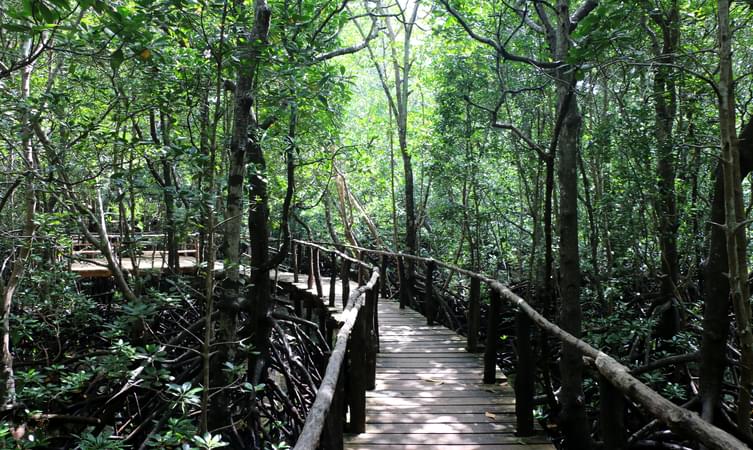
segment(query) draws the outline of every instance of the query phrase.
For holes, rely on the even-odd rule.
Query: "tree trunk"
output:
[[[577,103],[577,96],[570,93],[575,87],[575,74],[571,67],[565,70],[559,69],[557,75],[558,110],[563,114],[561,133],[559,139],[559,163],[558,168],[560,207],[559,225],[560,229],[560,291],[561,295],[560,326],[566,331],[577,337],[581,337],[580,273],[578,231],[578,207],[577,154],[582,121]],[[589,449],[591,445],[590,432],[585,412],[582,382],[583,363],[580,353],[573,347],[563,343],[560,367],[562,382],[560,397],[562,408],[560,415],[563,431],[569,448]],[[563,61],[567,59],[570,47],[570,30],[571,26],[568,0],[557,0],[557,19],[555,59]]]
[[[700,379],[699,383],[702,405],[702,417],[707,421],[714,423],[720,410],[722,381],[727,362],[726,356],[726,347],[729,325],[729,300],[730,290],[725,231],[719,226],[712,225],[710,231],[710,240],[708,257],[704,265],[703,280],[703,295],[704,307],[701,349]],[[753,171],[753,120],[747,124],[738,141],[740,158],[740,181]],[[725,221],[724,184],[721,163],[716,171],[711,209],[710,221],[715,224],[721,224]]]
[[[746,251],[745,216],[742,193],[740,152],[736,133],[732,54],[732,31],[730,25],[730,0],[719,0],[718,5],[719,65],[720,76],[718,86],[721,141],[721,159],[723,186],[724,224],[720,225],[723,229],[725,236],[729,285],[729,293],[735,314],[741,357],[737,412],[737,424],[739,431],[749,439],[753,437],[751,433],[751,387],[753,387],[753,333],[750,327],[750,310]]]
[[[263,166],[263,156],[256,138],[259,134],[258,124],[253,110],[255,77],[261,49],[267,42],[271,15],[271,11],[265,0],[255,0],[254,5],[255,18],[253,28],[244,43],[240,53],[244,55],[237,68],[234,109],[228,173],[224,239],[223,244],[225,256],[225,279],[222,284],[222,293],[218,301],[219,325],[217,331],[217,340],[223,344],[218,346],[217,356],[212,361],[212,383],[215,387],[224,385],[225,377],[222,368],[225,362],[235,360],[235,349],[232,343],[236,341],[239,300],[242,296],[240,278],[240,251],[243,205],[243,187],[245,176],[247,156],[252,156],[254,164]],[[267,208],[255,212],[253,207],[249,215],[249,222],[256,231],[260,225],[264,231],[257,241],[252,243],[252,256],[254,252],[258,257],[266,257],[266,244],[261,255],[258,248],[268,240],[266,226]],[[214,413],[209,416],[214,425],[219,425],[216,420],[222,420],[227,405],[222,395],[216,395],[212,406]],[[259,188],[258,183],[261,175],[257,173],[252,182],[252,190],[263,195],[263,204],[266,205],[266,187]],[[261,290],[268,287],[269,280],[265,279],[262,286],[255,286],[255,290]],[[261,279],[259,273],[252,273],[252,279]],[[236,9],[240,6],[236,1]]]
[[[16,393],[13,366],[13,355],[10,342],[11,338],[10,320],[14,295],[24,273],[36,231],[35,217],[36,209],[36,196],[34,188],[34,171],[37,159],[32,141],[32,127],[30,123],[30,112],[24,112],[20,119],[26,130],[22,137],[22,145],[26,165],[29,169],[26,179],[26,190],[24,196],[24,214],[23,237],[28,242],[23,242],[13,263],[8,281],[2,287],[2,302],[0,306],[0,318],[2,322],[2,360],[0,368],[0,410],[10,410],[16,405]],[[30,64],[24,68],[21,77],[21,97],[27,100],[31,92],[31,77],[34,65]],[[26,45],[29,54],[32,50],[32,44],[29,40]]]
[[[657,160],[658,196],[656,203],[661,254],[661,284],[660,297],[656,310],[660,315],[656,332],[661,337],[670,338],[677,333],[680,323],[680,315],[677,304],[677,287],[679,276],[679,262],[677,244],[678,214],[676,202],[675,183],[676,174],[673,133],[673,127],[677,109],[677,94],[674,78],[674,70],[670,66],[674,61],[674,55],[677,51],[679,40],[679,12],[676,0],[673,0],[668,12],[653,10],[649,15],[660,28],[662,36],[662,47],[655,43],[658,63],[654,70],[653,92],[655,115],[655,136],[657,143]]]
[[[175,210],[175,185],[172,172],[172,161],[166,156],[161,158],[163,185],[163,193],[165,205],[165,229],[166,239],[167,267],[171,272],[176,273],[179,267],[178,251],[178,247],[176,235]],[[164,151],[169,152],[169,148],[171,144],[170,136],[171,118],[163,112],[160,112],[160,120],[162,128]]]

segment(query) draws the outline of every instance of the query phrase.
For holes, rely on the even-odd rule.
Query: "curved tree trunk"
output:
[[[726,343],[728,338],[729,320],[729,295],[730,291],[725,231],[721,227],[712,225],[711,230],[709,251],[704,272],[703,297],[704,302],[703,333],[701,347],[700,388],[702,403],[702,417],[709,422],[715,422],[721,403],[721,390],[723,375],[726,365]],[[739,138],[740,162],[740,179],[746,177],[753,169],[753,120],[745,126]],[[724,222],[724,185],[720,165],[716,171],[710,221],[718,224]]]

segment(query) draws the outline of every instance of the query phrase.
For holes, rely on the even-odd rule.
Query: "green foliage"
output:
[[[228,444],[222,441],[221,436],[217,435],[213,435],[209,433],[207,433],[202,436],[194,436],[192,440],[200,449],[204,449],[208,450],[227,446]]]
[[[119,450],[129,448],[119,439],[111,437],[111,431],[106,430],[96,435],[86,432],[77,437],[79,441],[77,448],[79,450]]]

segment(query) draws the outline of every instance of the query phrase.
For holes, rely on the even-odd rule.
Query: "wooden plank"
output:
[[[376,389],[368,393],[375,395],[381,391],[412,391],[417,392],[437,390],[446,391],[456,391],[465,392],[482,391],[494,393],[500,393],[496,395],[511,395],[513,391],[510,386],[496,386],[480,384],[470,384],[465,380],[435,380],[418,380],[403,380],[399,381],[377,380]]]
[[[468,422],[464,423],[454,422],[445,422],[441,423],[431,422],[422,422],[420,423],[375,423],[367,424],[366,429],[366,433],[391,433],[412,434],[416,433],[427,434],[477,434],[481,433],[488,434],[500,434],[498,433],[510,434],[515,432],[515,425],[511,423],[483,422]]]
[[[448,450],[528,450],[555,450],[551,444],[444,444],[442,448]],[[366,445],[355,443],[346,443],[346,448],[350,450],[433,450],[438,448],[433,443],[418,444],[380,444],[370,443]]]
[[[387,361],[382,360],[377,362],[377,368],[403,368],[410,369],[417,368],[424,369],[428,368],[433,369],[477,368],[478,364],[474,361],[470,361],[458,360],[454,361],[450,360],[435,361],[431,360],[411,359],[406,359],[402,358],[397,360]]]
[[[495,405],[432,405],[430,408],[425,405],[395,405],[389,408],[382,404],[380,409],[367,409],[369,414],[373,413],[378,414],[386,413],[403,414],[424,413],[429,410],[434,414],[470,414],[489,413],[497,415],[508,414],[515,414],[515,408],[513,404],[508,405],[500,404]]]
[[[476,390],[438,389],[442,385],[437,385],[433,390],[383,390],[367,392],[367,398],[396,398],[417,399],[440,398],[451,398],[478,397],[486,395],[488,393],[480,389]],[[512,392],[492,392],[491,394],[501,397],[503,395],[509,396]]]
[[[539,444],[548,443],[547,438],[539,437],[522,438],[514,436],[512,433],[462,434],[416,433],[405,434],[395,433],[363,433],[347,439],[348,444],[367,444],[371,445],[378,444],[422,444],[431,443],[437,448],[442,448],[447,445],[470,444],[517,444],[521,445],[530,444]]]
[[[444,414],[430,413],[405,413],[399,414],[387,412],[372,412],[367,419],[367,423],[390,423],[394,424],[439,423],[484,423],[488,422],[501,423],[515,423],[515,417],[513,413],[487,414],[478,412],[470,413],[448,413]]]
[[[513,405],[514,399],[507,397],[495,397],[491,396],[487,397],[479,396],[474,397],[428,397],[410,398],[388,397],[367,397],[367,404],[371,406],[376,410],[383,409],[379,406],[399,407],[402,406],[417,406],[432,407],[436,405],[452,406],[457,405],[471,405],[478,406],[482,409],[489,406],[504,404]]]

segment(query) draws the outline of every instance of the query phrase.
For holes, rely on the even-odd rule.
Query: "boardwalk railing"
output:
[[[434,272],[439,267],[469,278],[471,283],[468,311],[468,350],[475,351],[478,346],[480,295],[480,284],[486,284],[490,295],[484,362],[484,383],[495,383],[498,344],[497,331],[500,321],[502,299],[516,308],[516,334],[518,346],[517,373],[515,384],[517,430],[518,436],[531,436],[535,430],[533,418],[535,366],[530,345],[531,323],[580,352],[589,365],[599,373],[601,404],[602,412],[605,444],[606,448],[621,448],[625,447],[622,420],[622,406],[625,397],[639,404],[658,420],[680,434],[695,439],[711,449],[740,449],[746,447],[741,441],[725,431],[703,420],[695,413],[672,403],[633,376],[629,368],[582,340],[565,331],[547,319],[522,298],[501,283],[491,277],[436,260],[412,255],[345,245],[340,246],[360,255],[358,260],[322,247],[333,244],[295,241],[302,248],[307,248],[310,253],[309,283],[316,283],[320,276],[318,272],[318,250],[342,257],[341,276],[343,287],[348,284],[349,264],[354,262],[359,268],[359,279],[363,279],[360,268],[371,269],[372,275],[368,283],[349,295],[343,323],[321,387],[295,449],[315,449],[320,441],[323,448],[342,448],[341,436],[338,443],[335,435],[328,433],[342,430],[342,426],[325,429],[325,424],[333,420],[340,421],[343,413],[338,402],[338,383],[342,383],[342,368],[349,336],[352,330],[351,346],[360,345],[364,331],[357,325],[365,291],[375,298],[367,311],[376,311],[376,282],[381,278],[381,289],[385,291],[388,260],[396,261],[399,275],[400,307],[405,307],[413,293],[413,280],[406,279],[403,268],[410,263],[421,263],[425,266],[423,309],[428,324],[433,324],[437,313],[433,286]],[[358,385],[357,398],[351,398],[351,432],[363,432],[363,411],[358,368],[354,368],[349,383]],[[379,269],[361,261],[367,255],[379,257]],[[367,319],[374,332],[378,334],[377,320]],[[294,253],[293,264],[296,272],[298,263]],[[354,365],[362,363],[357,357]],[[321,288],[317,285],[320,297]]]
[[[347,431],[355,433],[365,432],[366,416],[366,390],[375,388],[376,358],[378,342],[378,317],[377,313],[379,269],[366,263],[334,250],[326,249],[318,244],[296,241],[292,251],[294,282],[298,282],[299,256],[303,250],[309,252],[309,288],[316,286],[319,298],[323,296],[318,260],[321,252],[328,253],[331,258],[333,272],[329,295],[329,305],[334,307],[335,297],[337,259],[341,260],[342,274],[342,298],[345,303],[342,315],[342,322],[320,386],[294,450],[312,450],[317,448],[338,449],[343,448],[343,433],[346,428],[345,418],[347,409],[350,421],[347,425]],[[350,293],[349,269],[351,264],[358,268],[360,273],[371,271],[370,279]],[[365,281],[365,274],[359,280]],[[347,393],[345,381],[347,377]]]

